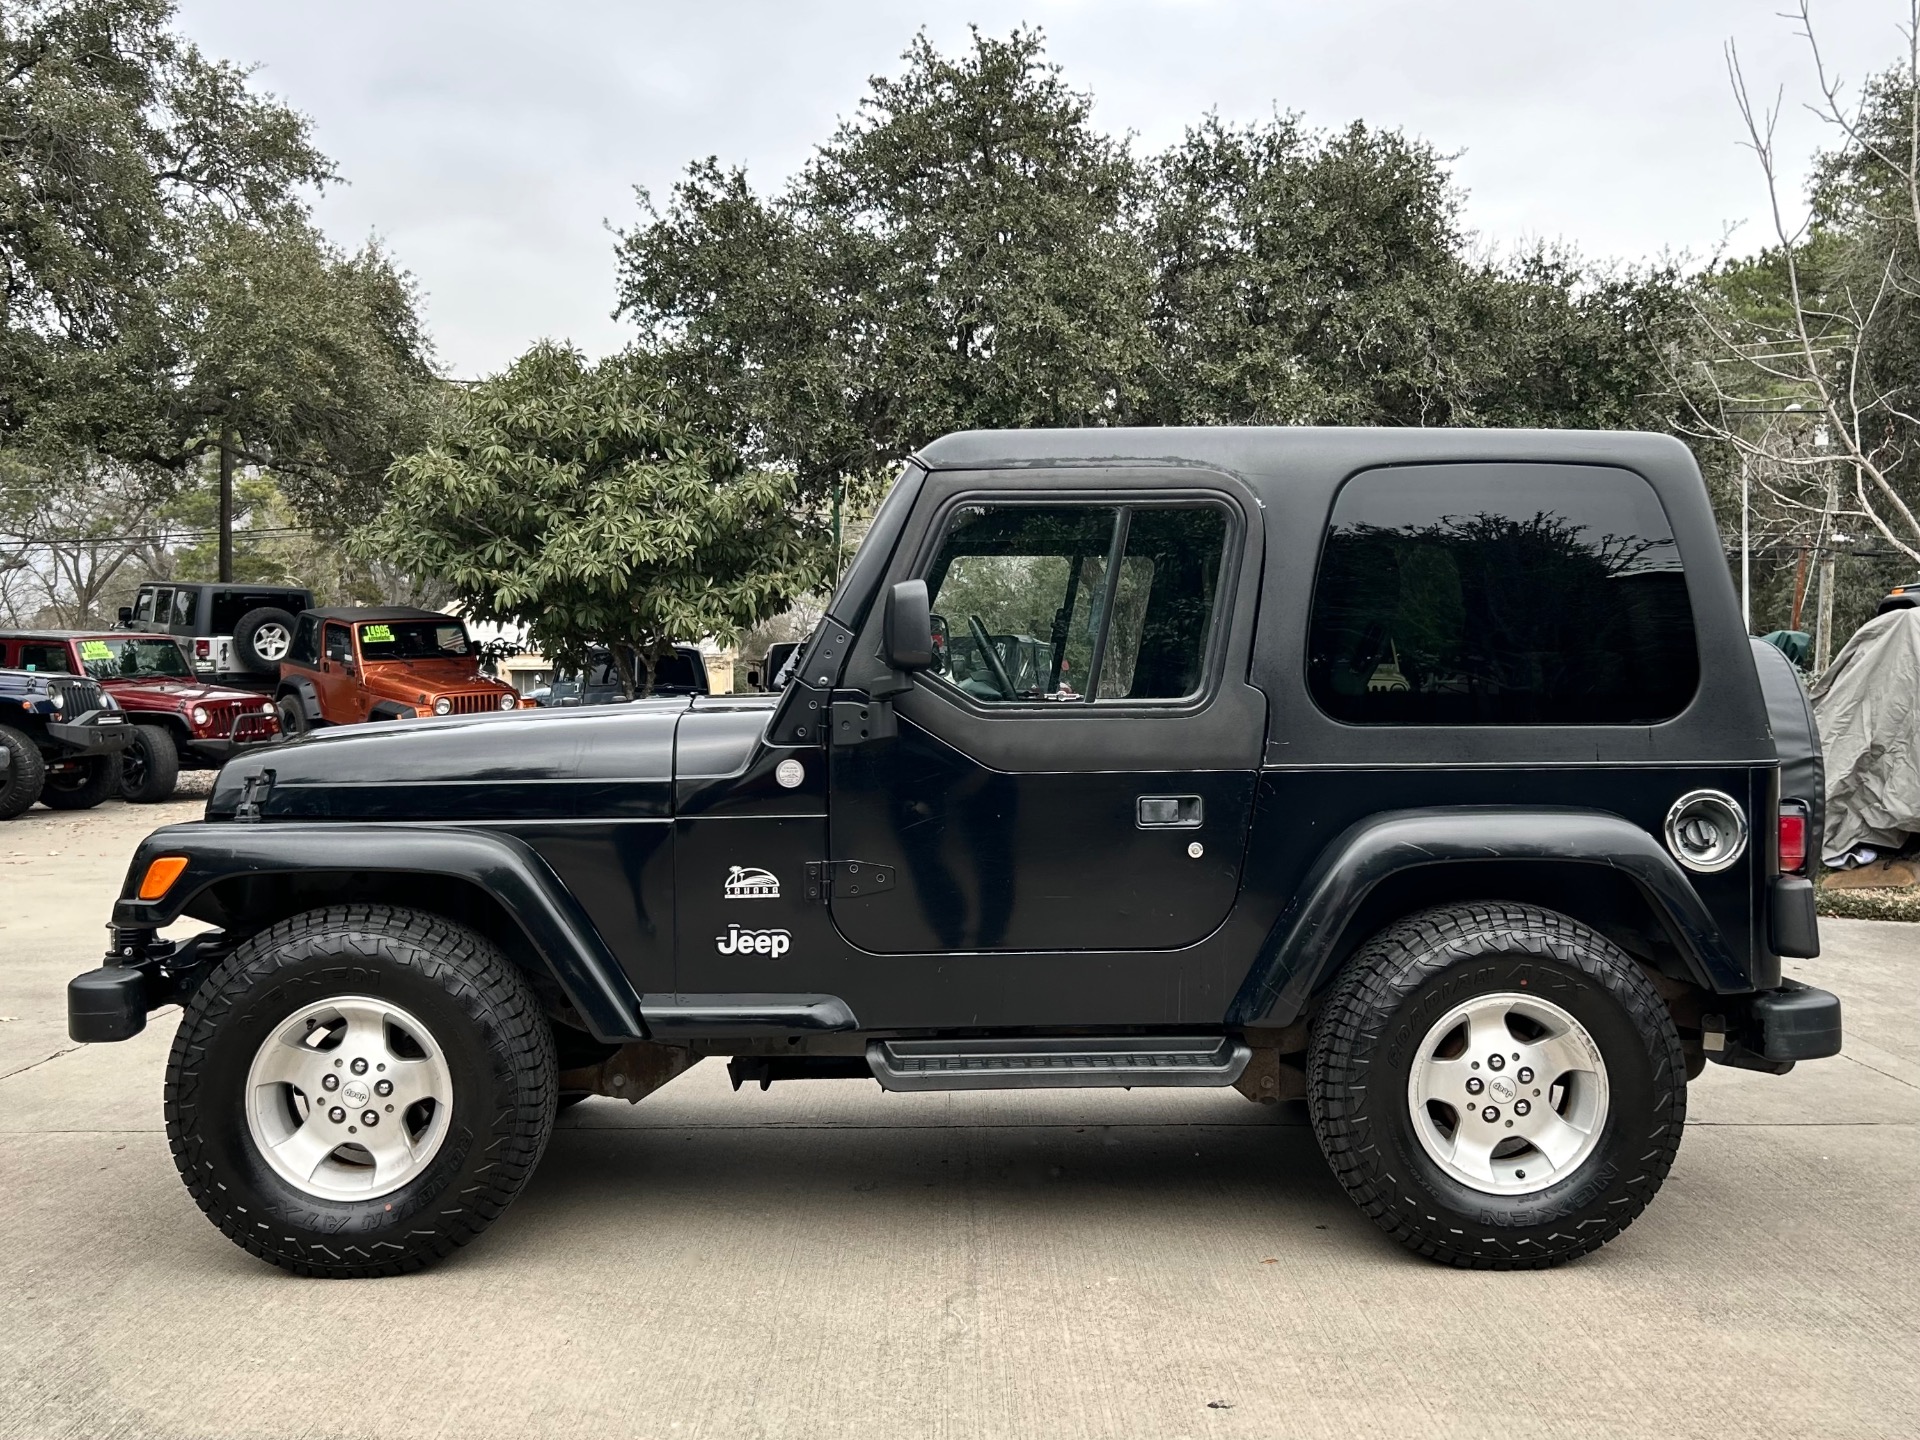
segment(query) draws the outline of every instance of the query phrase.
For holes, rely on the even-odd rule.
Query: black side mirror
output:
[[[123,627],[130,627],[134,617],[134,609],[130,606],[120,606],[117,612],[118,624]]]
[[[933,663],[933,640],[928,590],[924,580],[908,580],[893,584],[888,595],[884,620],[884,639],[885,657],[889,666],[898,671],[912,671],[930,668]]]

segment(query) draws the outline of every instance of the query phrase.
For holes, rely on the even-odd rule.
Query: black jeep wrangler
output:
[[[0,819],[11,819],[31,808],[37,798],[53,809],[89,809],[118,793],[121,777],[121,757],[134,732],[125,714],[102,686],[90,679],[18,669],[0,669]]]
[[[115,909],[109,963],[71,983],[70,1032],[80,1041],[124,1039],[158,1006],[185,1006],[169,1059],[165,1119],[178,1168],[201,1207],[239,1245],[293,1271],[337,1277],[401,1272],[440,1257],[486,1228],[527,1181],[563,1103],[588,1094],[641,1098],[705,1056],[728,1056],[735,1082],[862,1075],[893,1091],[1011,1087],[1235,1086],[1254,1101],[1304,1100],[1331,1168],[1368,1217],[1417,1252],[1461,1267],[1543,1267],[1595,1249],[1632,1222],[1663,1182],[1682,1136],[1688,1082],[1710,1061],[1775,1073],[1840,1049],[1838,1000],[1782,978],[1781,958],[1818,952],[1806,853],[1818,768],[1795,754],[1784,798],[1782,746],[1806,745],[1805,699],[1750,649],[1700,475],[1683,445],[1654,435],[1391,430],[1118,430],[956,434],[927,447],[900,475],[783,692],[443,719],[325,733],[226,766],[201,823],[161,829],[140,846]],[[159,933],[184,914],[218,927],[176,945]]]

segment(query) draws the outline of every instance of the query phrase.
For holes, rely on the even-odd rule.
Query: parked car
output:
[[[557,674],[550,685],[536,689],[532,697],[539,706],[551,708],[571,708],[586,705],[625,703],[628,697],[607,651],[591,651],[583,672],[564,671]],[[652,692],[654,696],[701,695],[712,693],[704,658],[696,645],[678,645],[673,652],[656,662]]]
[[[77,1041],[124,1039],[159,1005],[184,1004],[166,1075],[166,1124],[180,1175],[211,1221],[255,1255],[305,1275],[373,1276],[422,1267],[476,1237],[526,1184],[567,1097],[647,1095],[707,1056],[727,1056],[736,1085],[867,1075],[887,1089],[1233,1087],[1261,1103],[1302,1098],[1331,1171],[1365,1216],[1418,1255],[1472,1270],[1549,1267],[1618,1237],[1660,1190],[1685,1132],[1688,1084],[1712,1063],[1771,1075],[1840,1050],[1840,1001],[1783,976],[1782,958],[1818,955],[1806,795],[1783,790],[1783,755],[1811,732],[1797,681],[1763,688],[1700,471],[1679,441],[1652,435],[1407,428],[979,431],[934,441],[903,468],[779,695],[685,697],[478,721],[359,728],[229,763],[200,823],[163,828],[138,847],[114,910],[110,960],[70,984],[69,1029]],[[1078,702],[1014,676],[992,636],[1040,637]],[[934,614],[976,641],[984,672],[936,645]],[[159,937],[183,915],[214,927],[176,945]]]
[[[182,645],[172,636],[106,631],[0,631],[0,665],[45,674],[85,675],[102,685],[128,719],[133,731],[121,756],[119,795],[131,803],[154,803],[172,797],[180,770],[215,769],[248,745],[272,742],[280,733],[272,701],[256,693],[207,684],[196,678]]]
[[[113,795],[119,785],[121,758],[132,728],[109,694],[92,679],[0,667],[0,819],[11,819],[30,808],[36,799],[55,809],[89,809]]]
[[[518,708],[522,703],[513,687],[481,674],[480,653],[459,617],[411,607],[308,609],[298,617],[274,697],[282,732],[295,736],[317,727],[433,715],[488,713]]]
[[[1915,608],[1920,605],[1920,580],[1892,587],[1890,591],[1878,604],[1875,612],[1876,616],[1888,613],[1895,610]]]
[[[296,615],[314,605],[313,592],[299,587],[226,583],[152,582],[141,585],[132,606],[122,608],[119,618],[123,628],[174,635],[185,640],[196,675],[210,682],[271,693],[275,687],[279,662],[287,656]]]

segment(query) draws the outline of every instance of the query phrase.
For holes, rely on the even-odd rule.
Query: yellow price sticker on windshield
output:
[[[83,661],[92,661],[111,660],[113,656],[110,645],[106,642],[98,640],[87,640],[80,643],[80,651]]]
[[[384,642],[392,642],[394,638],[391,628],[385,624],[368,624],[363,627],[361,633],[363,642],[379,643]]]

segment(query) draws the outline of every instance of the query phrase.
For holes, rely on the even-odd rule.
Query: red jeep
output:
[[[167,635],[105,631],[0,631],[0,666],[46,673],[85,675],[102,684],[133,723],[133,734],[121,757],[120,797],[134,803],[152,803],[171,798],[180,769],[215,769],[243,747],[273,740],[280,730],[271,703],[261,695],[199,682],[179,641]]]

